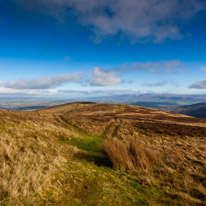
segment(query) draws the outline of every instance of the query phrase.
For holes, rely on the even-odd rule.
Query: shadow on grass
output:
[[[79,159],[80,160],[85,160],[89,162],[93,162],[95,165],[100,166],[111,167],[111,163],[108,161],[103,153],[102,148],[102,143],[104,139],[100,137],[89,137],[84,138],[79,138],[61,139],[61,141],[62,143],[74,146],[78,148],[79,150],[77,154],[75,154],[75,158]]]
[[[105,158],[103,154],[101,155],[95,154],[91,154],[84,152],[78,152],[74,157],[80,160],[86,160],[87,162],[91,162],[98,166],[99,167],[101,166],[106,167],[110,167],[112,166],[110,162]]]

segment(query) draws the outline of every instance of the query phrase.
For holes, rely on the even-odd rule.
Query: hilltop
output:
[[[87,102],[76,102],[33,111],[14,111],[0,110],[0,160],[1,164],[0,171],[0,205],[47,205],[51,204],[58,205],[204,205],[206,201],[206,120],[194,118],[189,116],[160,111],[155,109],[117,104],[110,104]]]

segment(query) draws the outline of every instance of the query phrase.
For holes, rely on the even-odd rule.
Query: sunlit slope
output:
[[[64,120],[69,122],[77,126],[94,135],[95,134],[113,135],[114,136],[123,138],[124,135],[122,131],[130,130],[130,135],[138,136],[138,134],[155,135],[163,135],[178,136],[187,137],[185,136],[206,137],[206,120],[199,119],[184,115],[177,114],[166,112],[161,111],[154,109],[135,106],[122,105],[118,105],[98,103],[70,103],[64,105],[52,107],[47,109],[39,110],[39,112],[46,113],[52,115],[57,115]],[[115,134],[109,134],[113,132]]]
[[[48,108],[40,110],[24,112],[0,110],[0,205],[7,205],[116,205],[204,205],[206,194],[206,120],[197,119],[188,116],[163,112],[153,109],[134,106],[78,102]]]

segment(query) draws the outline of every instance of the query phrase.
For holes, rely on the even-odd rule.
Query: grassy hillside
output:
[[[148,108],[133,106],[104,104],[100,103],[72,103],[30,112],[0,110],[0,117],[0,205],[204,205],[206,201],[206,120],[197,119],[183,115],[168,113]]]

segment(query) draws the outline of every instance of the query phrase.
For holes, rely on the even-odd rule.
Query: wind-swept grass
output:
[[[135,172],[140,172],[147,171],[151,169],[155,166],[161,167],[161,161],[160,154],[156,151],[150,149],[146,149],[143,143],[142,143],[137,139],[135,139],[131,138],[124,142],[121,141],[117,139],[110,139],[103,144],[103,150],[107,157],[111,162],[114,168],[124,171]]]
[[[204,171],[206,171],[203,163],[199,161],[192,161],[199,165],[199,169],[197,165],[195,170],[191,171],[189,168],[185,167],[186,162],[184,163],[182,158],[182,154],[178,153],[166,153],[162,151],[161,152],[154,148],[148,148],[141,142],[137,139],[131,138],[123,141],[116,139],[110,139],[103,143],[103,150],[108,160],[111,162],[114,169],[126,172],[132,174],[136,176],[140,179],[147,184],[159,187],[163,186],[169,190],[174,189],[174,193],[176,194],[175,199],[179,199],[179,205],[181,198],[186,198],[191,201],[190,205],[202,205],[206,200],[206,188],[205,190],[206,177]]]
[[[15,116],[16,112],[7,112],[4,121],[4,127],[1,127],[0,132],[0,205],[20,205],[25,203],[23,202],[36,202],[41,199],[41,194],[45,187],[49,187],[51,184],[52,177],[67,161],[64,154],[67,153],[67,157],[71,156],[77,151],[71,146],[64,147],[55,140],[55,136],[57,136],[59,132],[57,128],[46,125],[42,128],[41,124],[35,124],[34,122],[26,121],[21,121],[21,116]],[[10,117],[14,114],[13,118]]]

